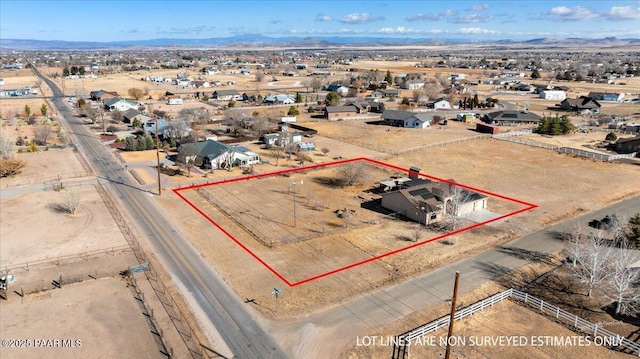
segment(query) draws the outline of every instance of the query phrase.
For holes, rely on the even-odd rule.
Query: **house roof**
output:
[[[326,108],[325,109],[327,113],[335,113],[352,112],[356,112],[357,110],[355,106],[351,105],[346,105],[348,106],[326,106]]]
[[[616,143],[616,144],[620,144],[633,143],[637,141],[639,144],[640,142],[640,134],[639,136],[628,138],[622,138],[617,140]]]
[[[540,116],[534,113],[530,112],[507,110],[503,111],[497,111],[486,114],[486,116],[495,121],[525,122],[537,122],[541,120]]]
[[[418,113],[413,115],[413,117],[423,122],[429,122],[432,120],[432,116],[429,115],[425,113]]]
[[[432,102],[432,103],[436,103],[444,101],[448,103],[449,101],[449,99],[445,97],[442,97],[437,99],[433,101]]]
[[[563,103],[569,104],[571,108],[580,109],[595,109],[600,108],[600,104],[594,99],[590,97],[584,96],[580,96],[579,98],[575,99],[567,99],[563,100]]]
[[[213,95],[216,96],[225,96],[234,95],[238,95],[238,91],[235,89],[230,89],[226,90],[218,90],[214,91]]]
[[[115,98],[109,98],[104,100],[103,103],[106,106],[113,106],[113,105],[122,101],[123,101],[130,105],[134,106],[137,104],[133,102],[128,100],[117,97],[113,97]]]
[[[414,113],[410,112],[401,111],[395,110],[386,110],[382,113],[381,117],[385,120],[399,120],[403,121],[415,115]]]
[[[264,101],[269,102],[283,102],[288,101],[286,102],[293,101],[289,96],[282,94],[277,94],[279,95],[275,95],[267,96],[264,100]]]
[[[229,151],[230,151],[231,147],[223,143],[217,141],[211,140],[207,140],[205,141],[199,142],[192,144],[196,146],[198,152],[198,156],[205,157],[210,159],[214,159]]]
[[[137,116],[141,114],[141,112],[135,109],[129,109],[125,111],[122,113],[123,118],[129,119],[132,119]]]

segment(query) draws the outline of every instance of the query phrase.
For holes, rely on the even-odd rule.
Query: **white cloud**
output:
[[[564,22],[567,21],[578,21],[587,20],[598,16],[598,14],[592,10],[581,6],[576,6],[571,8],[564,6],[558,6],[550,9],[543,14],[552,16]]]
[[[396,28],[388,27],[382,28],[377,31],[378,33],[393,34],[419,34],[424,32],[421,30],[403,27],[401,26]]]
[[[480,4],[476,4],[471,7],[472,10],[479,11],[488,9],[490,5],[487,3],[484,3]]]
[[[498,31],[481,28],[475,27],[471,27],[467,28],[459,28],[458,31],[459,33],[464,34],[499,34],[500,32]]]
[[[338,21],[342,23],[351,24],[368,23],[370,22],[384,20],[384,17],[378,16],[374,16],[367,13],[352,13],[345,16]]]
[[[631,20],[640,19],[640,8],[634,8],[630,6],[626,6],[622,7],[613,7],[607,12],[601,15],[604,17],[608,18],[612,20]]]
[[[314,20],[316,22],[328,22],[332,21],[332,18],[329,16],[321,14],[318,14]]]
[[[479,23],[486,22],[490,21],[493,17],[492,15],[485,15],[474,13],[470,14],[464,14],[450,19],[449,22],[454,23]]]
[[[425,14],[420,13],[406,17],[406,20],[411,22],[416,21],[439,21],[447,17],[456,15],[456,12],[452,10],[446,10],[444,11],[439,13]]]

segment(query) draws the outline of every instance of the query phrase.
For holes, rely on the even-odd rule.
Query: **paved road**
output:
[[[512,270],[533,262],[546,255],[562,250],[564,244],[558,238],[558,234],[571,230],[578,223],[587,223],[593,219],[601,219],[608,214],[617,213],[628,216],[640,212],[640,196],[616,204],[587,214],[581,217],[558,224],[514,241],[505,246],[464,259],[429,273],[393,286],[362,295],[358,298],[334,308],[303,319],[274,325],[274,335],[285,337],[292,331],[300,331],[305,326],[313,325],[317,328],[333,328],[327,336],[318,335],[314,340],[310,339],[305,342],[306,350],[299,348],[300,352],[312,353],[307,358],[337,357],[342,349],[356,345],[356,336],[373,335],[384,325],[412,314],[419,309],[451,299],[455,272],[460,271],[460,292],[464,293],[475,289],[487,281],[492,280]],[[326,343],[334,343],[331,349],[327,348]],[[425,318],[426,322],[436,318]],[[327,352],[335,349],[330,356]],[[401,333],[386,333],[392,335]]]
[[[54,95],[53,103],[59,112],[61,120],[80,145],[80,150],[85,154],[95,173],[101,179],[116,201],[120,203],[128,217],[135,223],[144,240],[151,245],[154,251],[179,287],[187,290],[186,296],[191,296],[219,333],[236,358],[273,358],[281,359],[287,357],[270,335],[264,331],[245,309],[246,307],[219,276],[206,262],[154,203],[152,194],[140,189],[126,174],[122,165],[114,159],[109,152],[88,130],[75,116],[63,99],[62,93],[56,84],[34,68],[35,73],[48,84]]]

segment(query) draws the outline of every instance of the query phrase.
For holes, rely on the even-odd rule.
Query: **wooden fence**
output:
[[[511,299],[530,308],[535,309],[546,315],[552,316],[565,326],[587,336],[602,338],[604,343],[614,343],[618,344],[615,348],[620,351],[629,353],[640,357],[640,344],[631,341],[617,334],[600,327],[596,324],[587,321],[575,315],[565,311],[540,299],[523,292],[513,289],[508,289],[463,308],[457,310],[454,317],[454,321],[460,320],[506,299]],[[399,335],[395,338],[392,358],[396,359],[403,358],[408,358],[411,341],[415,340],[444,327],[448,327],[450,320],[449,315],[440,318]]]

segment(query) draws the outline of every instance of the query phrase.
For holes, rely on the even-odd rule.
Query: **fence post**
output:
[[[574,327],[577,328],[577,322],[578,318],[577,315],[574,315]]]
[[[597,335],[598,324],[596,323],[594,327],[594,339]]]

